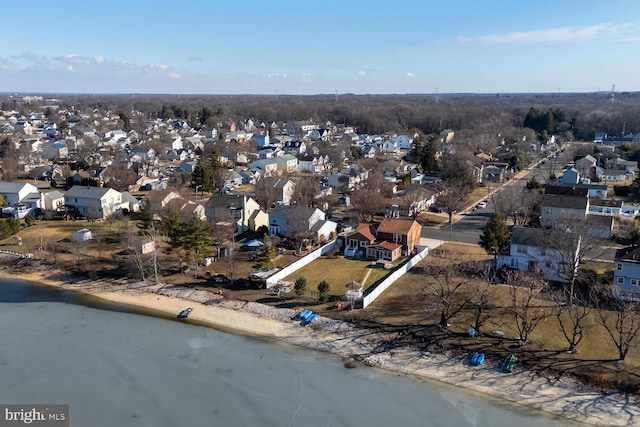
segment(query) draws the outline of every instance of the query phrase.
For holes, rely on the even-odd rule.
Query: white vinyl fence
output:
[[[266,279],[266,289],[276,285],[280,281],[291,274],[305,266],[336,247],[337,241],[333,240],[323,246],[284,268],[273,275]]]
[[[409,260],[409,261],[389,275],[385,280],[381,282],[363,298],[363,308],[366,308],[370,304],[378,297],[397,280],[413,267],[424,259],[429,253],[429,247],[425,247],[425,248]]]

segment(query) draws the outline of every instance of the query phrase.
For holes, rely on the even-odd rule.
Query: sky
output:
[[[0,3],[3,18],[0,34],[0,92],[43,93],[282,94],[286,95],[345,94],[588,92],[600,90],[640,91],[640,3],[636,0],[538,0],[534,1],[500,0],[392,0],[257,1],[205,0],[113,0],[96,2],[87,0],[32,0],[26,3],[16,1]]]

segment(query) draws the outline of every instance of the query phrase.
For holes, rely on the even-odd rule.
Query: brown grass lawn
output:
[[[513,353],[520,359],[520,366],[557,375],[571,375],[587,379],[596,386],[619,387],[634,391],[640,389],[640,350],[633,348],[623,363],[617,361],[617,351],[605,329],[597,323],[595,312],[588,318],[586,336],[572,355],[566,352],[567,344],[562,334],[551,302],[543,298],[537,300],[537,308],[548,315],[533,332],[528,343],[520,348],[516,343],[517,335],[512,317],[506,312],[510,302],[509,287],[505,285],[489,285],[492,293],[492,303],[480,337],[473,339],[468,338],[466,332],[473,323],[474,312],[470,307],[452,318],[450,327],[445,329],[435,326],[439,320],[439,313],[427,298],[419,297],[430,277],[421,272],[420,264],[401,278],[367,309],[354,311],[327,311],[328,315],[352,321],[362,326],[383,328],[391,332],[402,332],[413,339],[423,340],[425,346],[438,350],[447,349],[465,353],[483,351],[489,360],[497,361]],[[446,244],[434,252],[425,260],[424,264],[436,263],[477,261],[490,258],[478,247],[463,245]],[[486,284],[483,279],[476,279],[469,282],[469,287]],[[505,332],[505,338],[499,338],[492,334],[495,329]]]
[[[304,277],[307,282],[307,289],[315,291],[318,284],[323,280],[327,281],[331,287],[330,293],[337,296],[344,295],[345,291],[345,285],[353,280],[363,285],[365,290],[374,283],[388,274],[389,270],[373,267],[371,261],[347,259],[343,257],[337,257],[332,259],[325,257],[321,257],[286,278],[287,281],[294,281],[300,277]]]

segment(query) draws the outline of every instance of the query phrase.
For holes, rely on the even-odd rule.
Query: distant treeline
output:
[[[596,132],[603,132],[615,136],[631,133],[640,133],[640,92],[624,92],[615,94],[615,103],[609,93],[541,94],[501,94],[355,95],[351,94],[306,96],[268,95],[239,95],[235,96],[193,95],[57,95],[59,107],[80,111],[98,110],[115,112],[128,119],[133,111],[140,111],[149,118],[176,118],[186,120],[193,126],[227,124],[232,121],[240,125],[250,118],[256,123],[265,122],[312,121],[322,126],[328,121],[356,126],[359,133],[376,134],[386,132],[435,134],[445,129],[467,131],[470,138],[476,134],[497,133],[510,128],[529,127],[539,133],[559,134],[563,137],[590,141]],[[23,105],[1,94],[2,110],[17,108],[26,112],[34,105]],[[52,103],[45,100],[43,104]]]

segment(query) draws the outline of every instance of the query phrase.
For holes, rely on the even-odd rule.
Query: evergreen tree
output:
[[[180,247],[183,243],[184,232],[182,223],[177,212],[175,211],[168,211],[162,216],[161,223],[161,227],[163,232],[169,239],[169,244],[172,249]]]
[[[321,302],[325,302],[329,299],[330,286],[329,284],[325,279],[318,284],[317,289],[319,293],[319,301]]]
[[[300,277],[295,281],[294,290],[295,292],[298,297],[302,296],[305,293],[307,285],[307,282],[305,277]]]
[[[480,236],[479,246],[485,250],[489,254],[494,255],[494,259],[497,267],[497,255],[502,252],[503,249],[510,244],[510,233],[500,214],[499,213],[495,213],[486,224],[482,234]]]
[[[143,203],[139,212],[140,223],[140,227],[144,230],[150,229],[153,223],[153,214],[151,210],[151,206],[150,203]]]
[[[195,258],[200,259],[206,256],[210,255],[209,246],[210,248],[209,234],[210,230],[207,223],[194,215],[187,223],[183,224],[183,245],[186,250],[192,252]]]
[[[268,268],[276,268],[275,260],[276,256],[276,252],[268,236],[266,234],[263,239],[263,246],[260,247],[256,256],[256,264],[261,267]]]
[[[217,153],[214,152],[209,155],[201,157],[198,161],[192,174],[192,184],[195,186],[201,186],[203,192],[214,192],[215,190],[216,175],[222,167]]]
[[[533,176],[526,184],[526,188],[529,190],[534,190],[542,191],[542,184],[537,180],[535,176]]]

